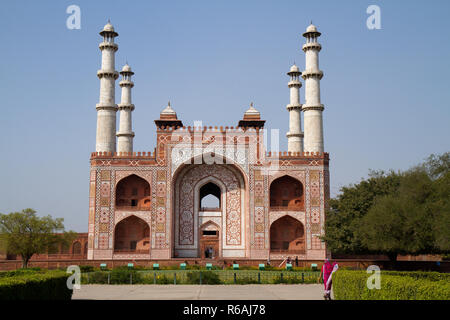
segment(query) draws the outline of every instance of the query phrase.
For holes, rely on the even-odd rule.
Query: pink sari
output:
[[[337,264],[335,263],[331,264],[328,259],[322,267],[323,276],[324,282],[324,290],[327,291],[331,290],[332,281],[331,276],[335,268],[336,270],[337,268]],[[335,267],[336,265],[336,269]]]

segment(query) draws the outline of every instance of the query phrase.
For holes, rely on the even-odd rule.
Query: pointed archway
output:
[[[116,202],[115,204],[116,210],[150,210],[151,207],[150,186],[148,182],[142,178],[134,174],[133,174],[124,178],[117,183],[116,190]]]
[[[173,188],[174,192],[173,205],[173,257],[201,257],[203,252],[201,248],[202,231],[200,227],[205,222],[210,220],[217,224],[219,228],[217,233],[220,238],[220,249],[215,251],[220,252],[221,257],[246,256],[246,241],[247,237],[245,223],[248,219],[248,211],[245,205],[245,179],[240,170],[231,164],[190,164],[179,168],[174,176]],[[216,198],[213,207],[201,203],[209,196]]]
[[[270,252],[273,253],[297,254],[301,254],[305,253],[305,236],[304,227],[302,223],[296,219],[288,215],[286,215],[273,222],[270,228]]]
[[[304,211],[304,189],[302,183],[298,180],[290,176],[286,175],[276,179],[271,183],[270,188],[270,211]]]
[[[150,232],[149,225],[143,220],[133,215],[132,215],[122,220],[116,225],[114,233],[114,253],[149,253],[150,247]]]

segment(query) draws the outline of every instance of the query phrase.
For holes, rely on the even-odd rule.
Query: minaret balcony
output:
[[[288,86],[289,88],[292,87],[298,87],[298,88],[302,87],[302,83],[298,80],[293,80],[288,82]]]
[[[303,105],[302,107],[302,111],[305,112],[305,111],[314,110],[323,111],[324,109],[324,105],[322,104],[318,105],[312,106],[307,105]]]
[[[323,72],[320,70],[304,70],[302,74],[302,78],[305,80],[309,78],[315,78],[321,80],[323,76]]]
[[[111,105],[107,104],[109,105],[102,104],[98,103],[100,104],[96,104],[96,110],[109,110],[116,111],[118,110],[118,106],[114,104],[115,105]]]
[[[133,111],[135,108],[134,104],[118,104],[118,109],[121,110],[129,110]]]
[[[287,110],[289,111],[297,109],[301,109],[300,110],[302,109],[302,104],[288,104],[286,107]]]
[[[102,50],[106,49],[110,49],[114,50],[114,52],[118,50],[118,44],[117,44],[113,42],[103,42],[99,44],[99,49]]]
[[[119,82],[119,86],[122,87],[130,87],[130,88],[134,87],[134,82],[133,82],[129,80],[122,80]]]
[[[323,48],[322,47],[319,43],[315,42],[312,42],[304,44],[303,43],[302,50],[305,52],[309,50],[315,49],[315,50],[319,51]]]
[[[116,135],[118,137],[124,136],[127,137],[135,137],[135,133],[131,131],[132,132],[117,132]]]
[[[289,132],[286,134],[287,138],[293,137],[302,138],[304,137],[304,133],[303,132],[295,133],[291,133]]]
[[[104,78],[112,78],[116,80],[119,76],[118,72],[114,70],[98,70],[97,73],[97,75],[99,79]]]

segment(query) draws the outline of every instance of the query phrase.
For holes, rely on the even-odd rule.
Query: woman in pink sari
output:
[[[324,289],[324,299],[327,300],[331,300],[331,293],[332,279],[332,275],[338,268],[338,267],[337,263],[331,263],[328,258],[327,260],[326,258],[325,262],[322,267],[319,277],[318,281],[320,281],[321,276],[323,275]]]

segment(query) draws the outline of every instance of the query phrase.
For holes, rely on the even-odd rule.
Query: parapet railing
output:
[[[92,158],[109,158],[113,157],[118,158],[138,158],[155,159],[156,156],[156,152],[92,152],[91,155]],[[272,152],[268,151],[270,152],[266,152],[266,157],[271,158],[277,158],[275,157],[284,158],[298,158],[302,157],[307,158],[328,158],[330,153],[324,152],[285,152],[287,151],[280,152]]]
[[[273,158],[278,157],[282,158],[281,157],[285,158],[288,157],[297,158],[301,157],[310,158],[327,158],[329,157],[329,153],[325,152],[289,152],[285,151],[281,152],[272,152],[268,151],[270,152],[266,152],[266,157]]]
[[[138,158],[155,159],[155,152],[92,152],[91,155],[92,158],[103,158],[101,157],[108,158],[114,157],[117,158]]]
[[[180,127],[174,126],[162,126],[158,127],[158,131],[162,131],[173,132],[173,131],[186,133],[189,132],[232,132],[239,133],[258,132],[263,131],[258,128],[256,129],[251,127],[245,129],[241,127],[227,126],[190,126],[184,126]]]

